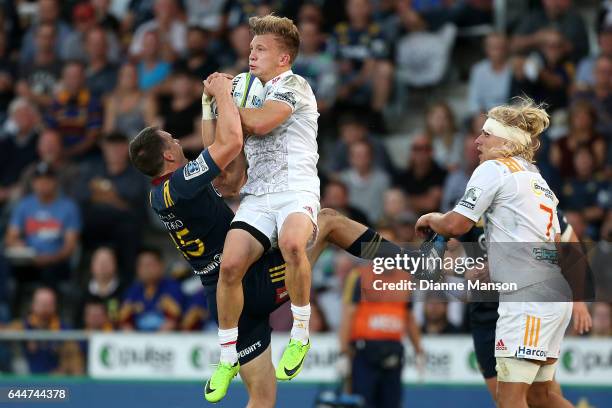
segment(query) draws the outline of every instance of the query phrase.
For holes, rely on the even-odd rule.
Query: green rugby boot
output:
[[[304,345],[299,340],[291,339],[283,354],[281,359],[276,369],[276,378],[281,381],[285,381],[293,379],[302,369],[304,360],[308,351],[310,348],[310,341]]]
[[[241,365],[237,362],[233,365],[226,363],[220,362],[210,378],[206,383],[205,388],[205,399],[211,403],[215,403],[221,400],[226,394],[229,386],[232,380],[237,374]]]

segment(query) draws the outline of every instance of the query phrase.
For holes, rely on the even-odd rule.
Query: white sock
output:
[[[310,303],[304,306],[297,306],[291,303],[291,309],[293,316],[293,324],[291,332],[291,338],[301,341],[303,345],[304,344],[308,343],[309,333],[309,323],[311,311]]]
[[[236,347],[238,335],[238,327],[225,330],[219,329],[218,334],[219,343],[221,347],[220,361],[224,363],[235,364],[238,360],[238,355]]]

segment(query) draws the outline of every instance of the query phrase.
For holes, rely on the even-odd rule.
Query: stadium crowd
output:
[[[148,182],[129,164],[128,143],[144,126],[158,125],[180,140],[189,157],[195,157],[202,148],[200,133],[202,80],[215,71],[237,74],[248,70],[249,42],[248,16],[272,13],[293,18],[302,36],[301,51],[292,71],[307,78],[316,95],[320,114],[319,127],[321,206],[333,208],[360,222],[386,231],[399,242],[415,242],[414,224],[420,214],[453,209],[479,159],[473,141],[479,135],[487,109],[524,94],[547,105],[553,124],[543,139],[536,161],[579,238],[587,243],[612,240],[612,5],[593,2],[596,24],[587,24],[571,0],[524,1],[526,16],[508,23],[505,33],[493,30],[493,0],[298,0],[130,0],[121,14],[115,12],[109,0],[0,1],[0,229],[3,241],[0,257],[0,323],[4,328],[163,331],[212,329],[202,288],[175,251],[148,206]],[[312,332],[339,330],[344,278],[360,265],[349,255],[330,249],[313,268]],[[30,373],[82,373],[84,344],[28,343],[24,349]],[[468,333],[464,305],[435,295],[412,307],[419,327],[427,334]],[[434,90],[442,88],[466,89],[459,113],[448,100],[428,98],[424,116],[398,128],[394,107],[409,110],[411,90]],[[590,336],[612,336],[612,303],[592,303],[593,325]],[[476,53],[480,61],[461,65],[455,56],[471,42],[483,43]],[[289,330],[292,316],[287,306],[272,315],[274,329]],[[391,132],[409,152],[400,160],[392,153]],[[460,34],[474,25],[490,29],[468,41]],[[11,371],[9,355],[0,348],[0,371]]]

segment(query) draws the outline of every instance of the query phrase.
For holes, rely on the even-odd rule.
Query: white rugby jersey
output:
[[[513,157],[485,161],[476,168],[469,181],[464,195],[453,210],[476,222],[483,216],[489,259],[489,268],[492,280],[498,282],[516,282],[519,288],[561,277],[560,270],[556,263],[555,234],[560,233],[560,227],[557,215],[558,200],[535,166],[520,157]]]
[[[264,101],[280,101],[290,106],[293,112],[286,121],[264,136],[250,136],[245,140],[244,149],[249,166],[248,171],[248,181],[240,192],[246,194],[261,195],[274,192],[295,191],[308,191],[320,196],[320,183],[317,171],[318,154],[317,142],[318,114],[315,96],[308,83],[305,79],[289,70],[267,82],[263,88]]]

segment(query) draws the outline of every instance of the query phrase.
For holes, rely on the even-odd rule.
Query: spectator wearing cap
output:
[[[20,65],[25,66],[30,65],[39,51],[40,43],[37,38],[39,34],[39,29],[41,25],[48,25],[52,27],[54,34],[51,44],[54,53],[61,54],[61,50],[70,34],[72,30],[69,25],[60,19],[60,5],[58,0],[37,0],[38,9],[36,21],[30,27],[24,35],[20,52]]]
[[[572,0],[542,0],[543,9],[530,12],[526,17],[522,19],[521,23],[514,32],[511,41],[511,49],[513,53],[526,53],[538,49],[546,40],[546,33],[550,28],[554,28],[561,32],[564,38],[568,39],[570,44],[570,58],[575,64],[589,53],[589,43],[586,25],[581,15],[576,9],[572,7]]]
[[[104,244],[111,244],[118,252],[120,269],[125,275],[121,278],[125,282],[130,282],[132,277],[128,276],[133,270],[136,255],[141,242],[142,226],[145,220],[147,198],[145,180],[135,168],[130,165],[129,159],[128,138],[122,133],[110,133],[104,137],[101,145],[103,160],[90,163],[83,167],[76,196],[83,210],[84,218],[83,242],[86,249],[92,249]]]
[[[131,56],[139,57],[150,46],[145,40],[146,34],[153,31],[157,32],[159,36],[159,42],[158,46],[162,50],[162,54],[170,61],[183,56],[186,50],[186,39],[187,27],[180,15],[179,7],[176,0],[155,0],[153,8],[154,18],[143,24],[136,29],[129,51]]]
[[[154,112],[152,98],[147,96],[144,92],[139,89],[138,69],[134,64],[129,62],[122,65],[119,71],[117,85],[112,92],[104,101],[105,108],[105,112],[103,129],[105,134],[117,132],[127,135],[130,139],[134,137],[145,127],[154,123]]]
[[[321,201],[322,207],[331,208],[352,219],[364,225],[371,225],[365,213],[359,209],[349,204],[349,191],[346,185],[340,181],[333,179],[326,183],[324,187]]]
[[[48,127],[55,129],[63,136],[64,154],[68,157],[79,161],[94,156],[96,144],[102,125],[102,109],[99,99],[94,96],[86,86],[84,68],[83,64],[77,61],[70,61],[63,67],[61,86],[55,93],[51,106],[47,114],[46,120]]]
[[[75,198],[75,190],[80,171],[79,166],[68,159],[63,153],[64,150],[62,137],[56,130],[50,129],[44,129],[38,138],[36,149],[39,159],[49,165],[55,171],[61,193],[68,197]],[[31,163],[22,173],[19,187],[21,196],[31,193],[34,176],[38,163]]]
[[[32,103],[24,98],[17,98],[11,104],[9,108],[9,121],[10,125],[0,140],[0,209],[9,200],[16,195],[19,184],[19,178],[26,167],[38,159],[36,147],[38,141],[41,119],[38,111]]]
[[[411,210],[418,214],[435,211],[439,209],[442,192],[442,188],[447,172],[434,161],[433,156],[433,151],[431,142],[426,136],[422,135],[414,138],[411,147],[411,153],[407,168],[404,172],[400,173],[394,184],[404,190],[408,197]]]
[[[596,56],[592,56],[586,57],[581,60],[576,73],[575,83],[577,90],[585,90],[591,88],[595,85],[594,69],[598,57],[603,56],[612,59],[612,24],[608,24],[603,26],[598,35],[599,54]]]
[[[96,22],[95,17],[95,11],[93,7],[90,3],[81,3],[74,6],[72,10],[72,23],[73,30],[68,36],[60,51],[60,55],[63,61],[77,60],[85,63],[87,60],[87,55],[85,49],[85,41],[88,32],[95,27]]]
[[[117,80],[118,69],[113,60],[109,58],[108,46],[109,42],[108,34],[101,27],[94,27],[86,33],[85,42],[85,47],[88,63],[86,71],[86,83],[87,87],[95,97],[101,99],[115,88]]]
[[[41,282],[47,285],[54,287],[61,281],[68,279],[71,273],[70,259],[74,255],[78,245],[81,228],[81,219],[78,207],[73,200],[62,195],[59,190],[55,171],[47,164],[41,161],[34,172],[33,187],[34,193],[27,196],[18,201],[12,212],[5,239],[6,255],[14,265],[13,272],[18,285],[16,304],[18,305],[22,288],[22,283],[29,281]]]
[[[340,180],[347,186],[349,193],[349,203],[366,214],[369,220],[376,223],[382,215],[382,205],[381,198],[386,190],[390,187],[391,181],[390,176],[385,172],[374,165],[372,158],[372,146],[366,141],[358,141],[351,144],[349,148],[349,158],[350,168],[340,173]]]
[[[23,343],[23,351],[30,374],[82,374],[83,360],[78,348],[74,342],[42,341],[28,341]],[[48,287],[42,287],[35,290],[32,299],[27,316],[21,320],[15,322],[10,326],[17,330],[38,330],[59,331],[69,329],[68,325],[59,318],[57,297],[55,291]],[[70,360],[74,359],[80,360],[80,372],[67,372],[66,367]]]
[[[173,331],[179,329],[183,300],[179,284],[172,279],[164,277],[165,267],[161,253],[157,249],[147,248],[139,253],[136,267],[137,281],[129,287],[120,311],[120,322],[122,330],[153,331]]]
[[[597,121],[595,127],[598,133],[607,138],[612,138],[612,57],[602,56],[597,57],[594,69],[594,84],[593,88],[588,90],[577,92],[572,99],[572,104],[578,101],[583,100],[589,102],[594,108],[597,114]]]
[[[16,89],[18,95],[31,100],[40,106],[48,107],[52,100],[52,96],[58,80],[61,75],[62,65],[55,47],[55,43],[57,35],[57,30],[56,26],[50,23],[42,23],[37,25],[35,33],[36,49],[32,59],[28,61],[20,63],[19,72],[19,79]]]

